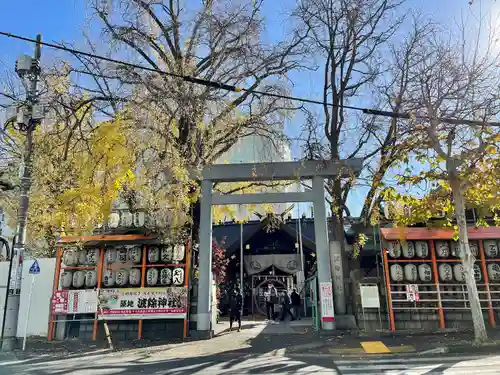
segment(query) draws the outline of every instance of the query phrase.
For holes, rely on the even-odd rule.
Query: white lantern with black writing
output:
[[[482,279],[482,274],[480,266],[478,264],[474,264],[473,268],[474,274],[474,275],[476,282],[480,282]]]
[[[181,263],[185,256],[185,246],[183,245],[176,245],[174,246],[173,255],[173,261],[176,263]]]
[[[172,282],[172,270],[168,268],[163,268],[160,273],[160,284],[165,285],[170,285]]]
[[[497,257],[498,255],[498,245],[496,240],[485,240],[484,243],[484,250],[487,257],[492,258]]]
[[[140,228],[138,227],[143,227],[145,223],[145,213],[143,212],[135,212],[133,216],[134,226]]]
[[[169,264],[172,263],[173,259],[173,246],[171,245],[166,245],[161,248],[161,262],[165,264]]]
[[[129,279],[129,271],[125,269],[121,269],[116,272],[115,281],[116,285],[120,286],[124,286],[128,283]]]
[[[172,281],[173,285],[178,286],[184,285],[184,269],[180,267],[176,267],[178,268],[174,268],[172,272]]]
[[[464,268],[462,264],[455,264],[453,267],[453,272],[455,280],[456,280],[459,282],[464,282],[465,280],[465,275]]]
[[[64,289],[70,288],[72,286],[73,278],[73,272],[71,271],[66,270],[61,274],[60,281],[61,287]]]
[[[403,241],[401,244],[402,252],[404,257],[409,259],[415,257],[415,246],[413,242],[411,241]]]
[[[406,280],[412,282],[413,282],[417,281],[417,277],[418,273],[417,268],[415,264],[406,264],[404,267],[404,275]]]
[[[85,286],[88,288],[94,288],[97,284],[97,272],[94,270],[87,270],[85,274]]]
[[[129,283],[134,286],[140,285],[141,279],[141,270],[137,268],[133,268],[130,270],[129,277]]]
[[[67,266],[76,266],[78,261],[78,250],[75,248],[70,248],[66,250],[65,250],[63,254],[63,264]]]
[[[103,283],[105,287],[112,287],[115,285],[116,279],[116,273],[111,270],[105,270],[103,273]]]
[[[158,247],[156,246],[150,246],[148,250],[148,262],[151,263],[157,263],[159,260],[160,256],[160,252]]]
[[[451,265],[450,265],[446,263],[442,263],[444,264],[440,264],[438,268],[439,279],[445,282],[451,282],[453,278],[453,271]]]
[[[474,257],[478,257],[479,253],[479,247],[477,242],[475,241],[470,241],[469,243],[469,247],[471,252]]]
[[[488,274],[490,282],[491,281],[499,281],[500,279],[500,264],[496,263],[492,263],[494,264],[488,264],[487,269]]]
[[[149,268],[146,273],[146,282],[148,286],[152,286],[157,285],[159,273],[157,269],[153,268]]]
[[[450,256],[450,245],[448,241],[436,241],[435,245],[436,247],[436,252],[438,257],[445,258]]]
[[[87,264],[90,265],[97,265],[97,264],[99,260],[99,249],[97,249],[93,248],[95,249],[89,249],[87,252]]]
[[[427,241],[416,241],[415,244],[415,249],[417,257],[422,258],[427,258],[429,253],[429,250]]]
[[[141,259],[141,247],[139,246],[129,246],[128,249],[128,259],[133,263],[140,263]]]
[[[107,263],[108,264],[112,264],[116,262],[117,258],[117,250],[114,248],[109,248],[105,250],[105,259]]]
[[[126,248],[124,247],[118,247],[117,250],[117,263],[125,264],[128,260],[128,252]]]
[[[424,282],[428,282],[432,280],[432,273],[431,266],[427,264],[423,263],[425,264],[420,264],[418,267],[418,272],[420,280]]]
[[[459,243],[460,242],[454,241],[452,243],[452,248],[451,252],[452,256],[454,256],[460,258],[462,257],[462,251]]]
[[[390,241],[388,244],[389,256],[393,258],[399,258],[401,255],[401,245],[399,241]]]
[[[404,276],[403,267],[400,267],[402,266],[398,264],[394,264],[390,266],[390,271],[391,279],[396,282],[400,282],[403,281]]]
[[[78,288],[82,288],[85,282],[85,272],[80,270],[79,271],[75,271],[73,274],[73,281],[72,283],[73,287]]]
[[[85,265],[87,261],[87,251],[84,249],[78,251],[78,265]]]

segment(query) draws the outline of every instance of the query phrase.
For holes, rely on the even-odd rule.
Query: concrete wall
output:
[[[40,267],[40,274],[35,275],[35,281],[33,289],[30,312],[27,331],[27,336],[39,336],[46,337],[48,333],[48,323],[50,306],[55,268],[56,259],[52,258],[38,259]],[[33,259],[25,259],[23,266],[23,275],[21,287],[21,293],[19,317],[17,329],[17,337],[23,337],[27,315],[30,286],[32,281],[32,277],[29,273],[29,269],[33,263]],[[5,296],[7,284],[9,262],[0,262],[0,330],[5,303]]]

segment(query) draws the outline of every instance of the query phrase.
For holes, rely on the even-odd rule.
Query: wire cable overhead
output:
[[[51,48],[68,52],[72,54],[84,56],[101,60],[133,68],[181,79],[187,82],[233,92],[247,92],[251,94],[259,95],[318,105],[326,105],[333,108],[339,108],[360,111],[366,114],[383,117],[396,118],[412,120],[430,120],[428,116],[417,115],[412,113],[403,113],[393,112],[347,105],[336,105],[331,103],[307,98],[278,94],[257,90],[242,88],[218,82],[185,75],[176,74],[137,64],[82,51],[75,49],[52,43],[44,42],[38,42],[42,45]],[[438,117],[437,120],[443,123],[458,125],[485,126],[500,126],[500,122],[488,122],[477,120],[459,119],[455,119],[443,117]],[[36,39],[25,37],[11,33],[0,31],[0,36],[7,37],[32,43],[37,43]],[[80,73],[88,74],[81,71]]]

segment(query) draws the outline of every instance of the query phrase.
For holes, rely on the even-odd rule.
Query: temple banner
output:
[[[52,314],[57,315],[79,314],[92,313],[96,313],[97,309],[97,290],[59,290],[54,293],[51,302],[51,308]]]
[[[150,288],[104,289],[100,291],[99,300],[100,301],[99,316],[112,320],[143,319],[185,319],[187,315],[187,288],[183,287],[167,287],[165,288]]]

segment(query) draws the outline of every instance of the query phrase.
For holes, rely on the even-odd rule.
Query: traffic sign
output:
[[[39,274],[40,272],[40,267],[38,261],[35,259],[29,270],[29,274]]]

